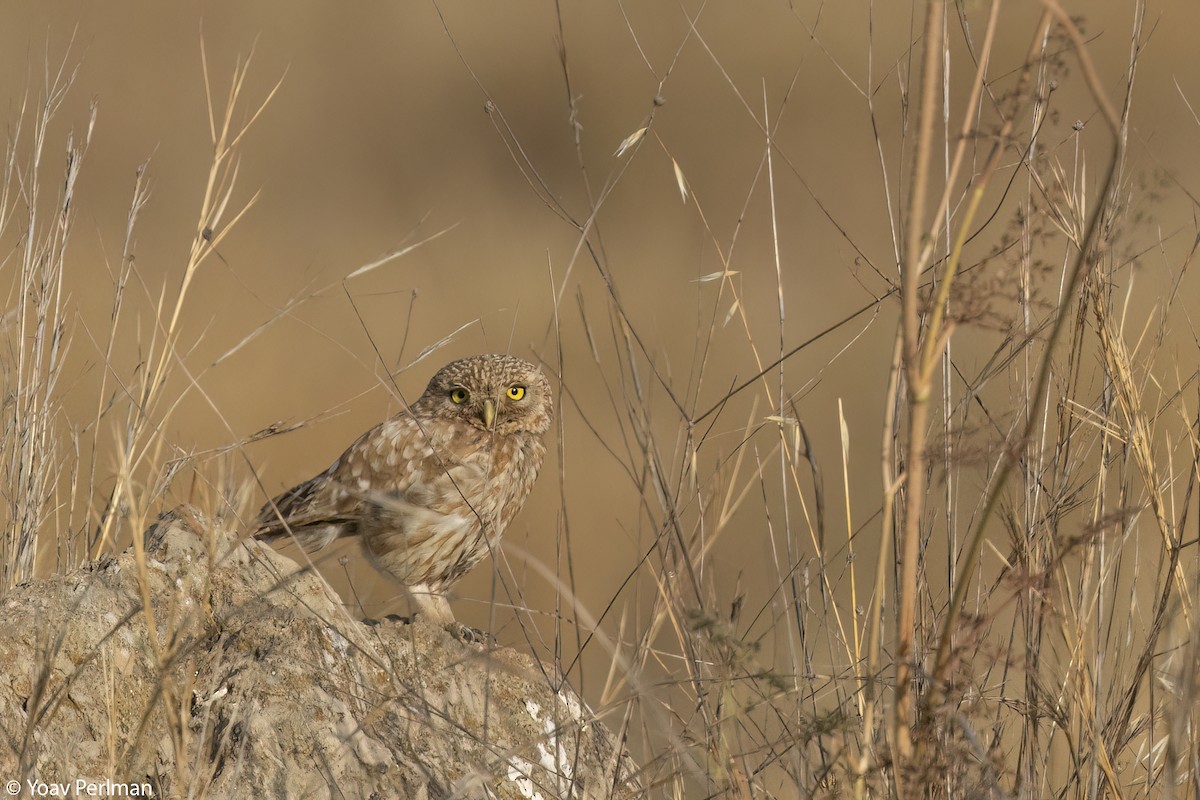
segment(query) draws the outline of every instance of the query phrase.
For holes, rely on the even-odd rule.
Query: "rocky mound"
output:
[[[442,629],[419,622],[366,625],[350,619],[324,580],[257,542],[241,543],[190,508],[173,511],[147,532],[145,598],[133,552],[102,558],[72,573],[18,586],[0,602],[0,781],[20,781],[20,796],[86,796],[88,781],[99,794],[164,797],[529,798],[616,798],[640,796],[629,759],[568,687],[554,691],[534,660],[512,650],[462,642]],[[150,640],[143,603],[149,601],[157,642]]]

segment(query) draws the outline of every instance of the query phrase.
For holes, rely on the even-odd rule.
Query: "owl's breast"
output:
[[[494,462],[499,467],[496,471],[497,487],[504,499],[499,515],[502,529],[522,507],[537,477],[545,458],[546,448],[540,437],[530,434],[516,434],[497,444]]]

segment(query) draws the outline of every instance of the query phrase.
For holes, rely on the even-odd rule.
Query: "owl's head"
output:
[[[489,354],[468,357],[447,364],[434,375],[421,400],[432,405],[443,418],[460,420],[475,427],[502,435],[525,432],[541,435],[548,431],[553,417],[553,401],[549,381],[539,367],[518,357],[500,354]]]

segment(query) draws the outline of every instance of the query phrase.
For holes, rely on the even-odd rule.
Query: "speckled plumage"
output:
[[[308,551],[319,550],[338,538],[359,536],[371,561],[406,585],[421,610],[442,624],[454,621],[444,592],[491,551],[507,525],[523,505],[545,457],[543,437],[551,425],[554,407],[549,383],[539,367],[510,355],[480,355],[452,362],[435,373],[422,396],[404,410],[362,435],[327,470],[274,498],[259,511],[254,537],[268,541],[292,537]],[[524,397],[514,398],[518,386]]]

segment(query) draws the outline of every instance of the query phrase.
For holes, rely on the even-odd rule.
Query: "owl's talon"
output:
[[[374,627],[389,623],[401,625],[407,625],[411,624],[413,620],[413,616],[408,616],[393,614],[389,614],[381,619],[365,618],[361,621],[365,625]]]
[[[466,643],[475,644],[495,644],[495,639],[490,633],[468,626],[457,623],[450,623],[444,626],[448,632],[455,638]]]

